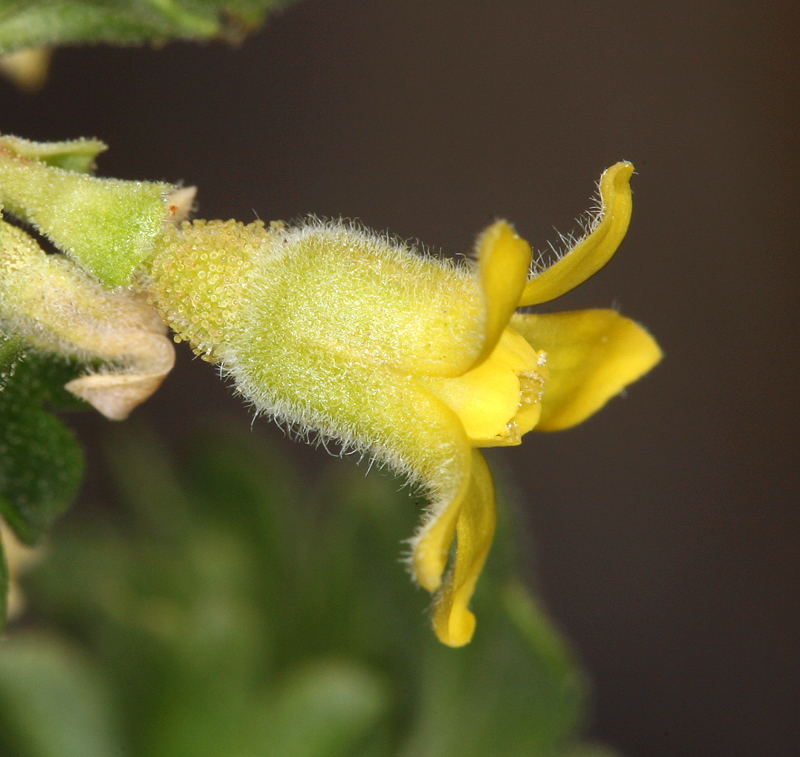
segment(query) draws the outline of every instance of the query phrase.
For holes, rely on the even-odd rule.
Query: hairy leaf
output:
[[[36,542],[58,515],[73,501],[83,474],[83,455],[74,437],[61,421],[45,409],[45,404],[67,408],[78,408],[84,406],[62,387],[77,375],[77,366],[58,358],[20,353],[17,342],[7,339],[0,347],[0,513],[23,542],[30,544]]]

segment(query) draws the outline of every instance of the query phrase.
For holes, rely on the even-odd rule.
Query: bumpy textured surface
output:
[[[149,267],[147,286],[152,302],[158,306],[163,318],[175,332],[175,342],[187,340],[197,355],[208,361],[220,361],[230,354],[229,346],[239,329],[239,310],[248,291],[256,253],[270,242],[270,233],[261,221],[248,225],[236,222],[206,221],[198,220],[193,223],[184,222],[179,229],[169,229],[159,250]]]

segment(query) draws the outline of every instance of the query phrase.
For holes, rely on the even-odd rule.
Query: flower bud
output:
[[[105,146],[94,140],[79,140],[69,143],[38,144],[6,136],[0,138],[0,204],[15,215],[31,224],[106,286],[112,288],[129,284],[133,273],[152,252],[154,242],[162,232],[165,222],[174,221],[177,209],[171,199],[177,188],[169,184],[97,178],[82,172],[92,170],[94,156]]]

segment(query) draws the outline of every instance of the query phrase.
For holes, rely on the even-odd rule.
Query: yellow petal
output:
[[[470,478],[466,477],[454,498],[441,507],[428,518],[421,529],[411,541],[414,579],[424,588],[430,592],[436,592],[440,587],[453,539],[456,533],[457,524],[470,487]]]
[[[588,279],[608,262],[616,251],[627,231],[632,211],[632,201],[629,183],[634,168],[630,162],[620,162],[606,170],[600,180],[601,211],[597,225],[591,233],[562,258],[543,272],[530,279],[525,287],[519,302],[519,307],[539,304],[555,299]]]
[[[505,430],[507,424],[516,413],[520,403],[520,382],[516,374],[498,361],[490,359],[460,377],[451,379],[435,377],[418,379],[445,402],[459,417],[471,443],[490,439]]]
[[[658,363],[662,356],[661,350],[650,334],[637,324],[612,310],[586,310],[552,314],[530,315],[514,315],[511,325],[525,337],[535,349],[543,349],[547,355],[547,367],[550,375],[543,394],[541,416],[535,429],[546,431],[559,430],[578,424],[598,410],[628,384],[638,379]]]
[[[452,378],[440,377],[416,377],[417,382],[437,396],[459,416],[470,443],[475,446],[506,446],[520,443],[522,435],[534,426],[538,418],[543,368],[540,359],[543,355],[534,351],[526,340],[512,329],[506,328],[489,359],[461,376]]]
[[[434,629],[439,639],[444,643],[453,647],[462,646],[471,640],[475,627],[475,617],[468,606],[489,551],[495,531],[496,513],[494,490],[491,475],[483,456],[477,451],[473,451],[472,469],[470,486],[460,511],[457,524],[457,545],[454,568],[447,578],[438,597],[433,619]]]
[[[525,240],[518,236],[512,227],[505,221],[498,221],[484,231],[477,241],[477,254],[479,266],[481,288],[484,299],[485,314],[484,337],[482,348],[471,368],[478,366],[493,352],[517,306],[525,284],[532,257],[531,248]]]

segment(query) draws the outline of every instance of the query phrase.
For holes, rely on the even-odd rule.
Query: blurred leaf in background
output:
[[[43,2],[4,2],[0,10],[0,51],[9,53],[28,48],[99,42],[121,44],[168,41],[172,39],[199,40],[218,38],[236,41],[260,25],[268,12],[289,4],[289,0],[47,0]]]
[[[577,740],[584,717],[586,686],[568,648],[536,602],[514,576],[512,555],[496,549],[474,603],[485,619],[469,646],[455,650],[441,645],[429,632],[427,596],[409,586],[403,565],[388,558],[417,519],[416,509],[396,482],[349,466],[334,466],[335,473],[304,485],[275,451],[248,432],[223,425],[202,430],[181,466],[174,466],[158,441],[145,432],[113,436],[107,446],[109,463],[128,510],[77,519],[53,540],[48,562],[32,574],[28,591],[38,612],[48,618],[47,633],[18,627],[0,647],[0,754],[21,757],[132,755],[139,757],[243,757],[250,754],[283,757],[501,757],[609,757],[610,752]]]
[[[295,0],[44,0],[33,2],[7,0],[0,4],[0,72],[25,91],[36,92],[43,86],[46,80],[53,48],[58,46],[101,43],[124,45],[148,43],[159,44],[174,40],[201,41],[216,39],[236,43],[260,27],[269,13],[289,4]]]
[[[35,754],[44,757],[109,757],[120,754],[109,714],[110,701],[102,681],[78,648],[52,636],[30,636],[14,641],[12,654],[7,653],[6,644],[0,646],[0,720],[0,754],[6,756]]]

